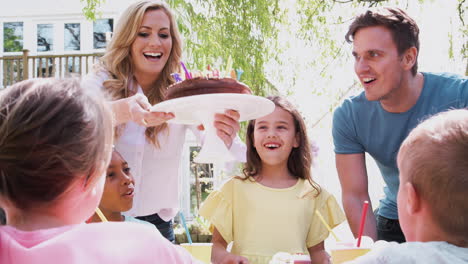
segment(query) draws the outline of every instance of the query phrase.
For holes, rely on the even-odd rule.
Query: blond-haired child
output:
[[[385,243],[366,255],[351,263],[410,263],[441,264],[468,263],[468,203],[466,198],[468,183],[468,109],[448,111],[435,115],[417,126],[409,135],[400,148],[397,161],[400,172],[400,183],[398,195],[398,212],[402,229],[408,242],[400,244],[393,242]]]

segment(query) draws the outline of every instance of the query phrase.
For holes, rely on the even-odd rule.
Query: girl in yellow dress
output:
[[[311,179],[311,171],[312,155],[304,121],[296,108],[286,100],[280,97],[268,97],[276,106],[274,112],[264,117],[250,121],[247,130],[247,160],[242,177],[231,178],[217,191],[212,192],[201,207],[200,214],[211,222],[214,228],[213,235],[212,263],[250,263],[267,264],[275,253],[281,252],[309,254],[312,263],[329,263],[329,257],[324,248],[324,240],[328,237],[329,232],[314,212],[318,210],[332,228],[344,221],[344,215],[334,197]],[[229,242],[233,242],[232,251],[228,252],[226,248]]]

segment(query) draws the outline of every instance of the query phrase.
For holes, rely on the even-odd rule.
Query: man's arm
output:
[[[357,154],[336,154],[336,166],[342,189],[342,202],[347,218],[349,224],[354,236],[357,237],[358,235],[363,204],[363,202],[367,200],[371,203],[368,191],[368,180],[364,153],[359,153]],[[376,219],[372,210],[372,204],[369,205],[365,226],[363,234],[372,238],[374,241],[377,240]]]

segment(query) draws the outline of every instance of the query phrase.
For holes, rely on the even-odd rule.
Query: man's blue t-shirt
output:
[[[452,74],[423,73],[424,79],[424,84],[421,94],[416,103],[411,109],[403,113],[390,113],[383,109],[379,101],[367,101],[364,92],[357,96],[351,97],[345,100],[342,105],[335,110],[333,118],[333,136],[336,154],[353,154],[366,152],[374,158],[386,184],[384,188],[385,197],[380,202],[378,214],[389,219],[398,219],[397,204],[396,200],[399,184],[399,173],[396,160],[400,145],[412,129],[422,121],[435,114],[450,109],[468,107],[468,79]]]

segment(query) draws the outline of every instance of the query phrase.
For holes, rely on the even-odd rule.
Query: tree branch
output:
[[[459,3],[457,9],[458,9],[458,13],[460,20],[461,21],[463,26],[465,25],[463,17],[465,11],[463,7],[462,7],[466,0],[459,0]]]
[[[354,82],[346,91],[342,92],[338,99],[331,105],[331,109],[333,109],[342,101],[344,97],[348,96],[348,93],[352,90],[357,86],[358,82],[354,81]],[[332,111],[327,111],[317,120],[312,124],[311,128],[313,128],[317,126],[325,117],[332,113]]]

